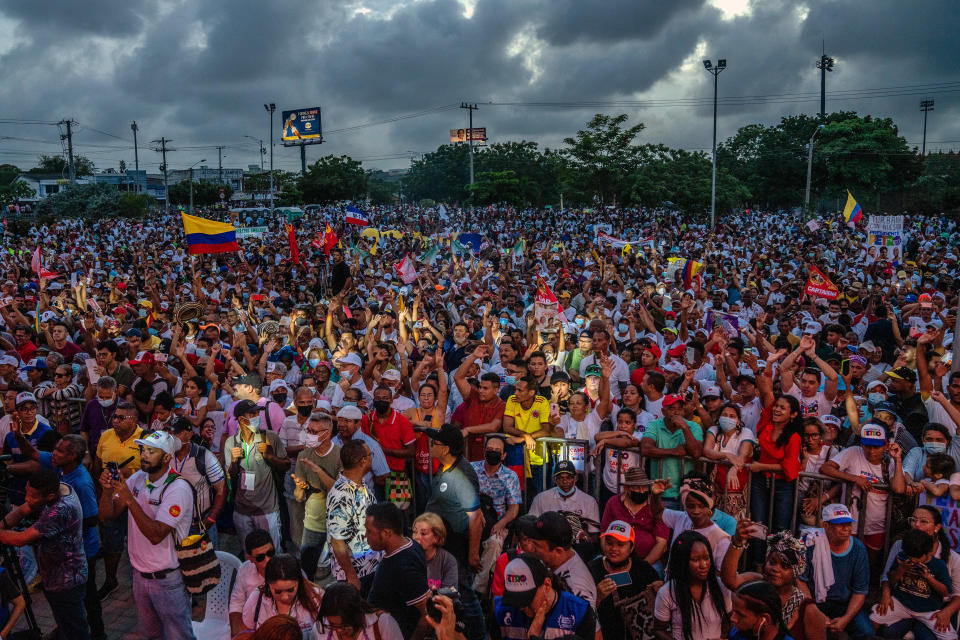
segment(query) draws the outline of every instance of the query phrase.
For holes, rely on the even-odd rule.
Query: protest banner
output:
[[[887,260],[897,267],[901,263],[903,255],[903,230],[904,216],[884,216],[872,215],[868,217],[866,249],[869,255],[875,260]]]
[[[706,311],[706,323],[705,327],[708,333],[713,331],[714,327],[721,327],[726,335],[731,338],[740,336],[740,320],[737,315],[713,310]]]
[[[237,239],[253,237],[260,237],[268,231],[268,227],[264,226],[258,227],[237,227],[236,232]]]

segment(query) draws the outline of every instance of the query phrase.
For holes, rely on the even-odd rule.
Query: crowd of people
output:
[[[104,639],[127,556],[141,636],[165,640],[194,639],[193,610],[220,575],[213,549],[236,549],[244,556],[229,596],[229,635],[237,638],[355,640],[529,638],[816,640],[828,637],[957,638],[960,585],[956,502],[960,497],[960,372],[952,368],[960,227],[949,217],[907,216],[896,256],[866,246],[865,226],[829,218],[808,226],[787,213],[743,210],[722,217],[714,231],[667,210],[538,210],[401,207],[367,209],[370,227],[345,223],[343,207],[313,210],[285,230],[281,219],[233,217],[233,223],[269,229],[240,239],[240,252],[192,255],[178,216],[130,220],[68,220],[4,235],[0,263],[0,420],[8,509],[0,524],[0,544],[18,548],[18,570],[0,570],[0,638],[23,626],[24,586],[43,589],[62,639]],[[830,299],[807,291],[813,267],[838,288]]]

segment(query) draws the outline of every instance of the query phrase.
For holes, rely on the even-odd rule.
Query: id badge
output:
[[[242,479],[242,489],[245,491],[253,491],[255,483],[255,473],[251,472],[244,472]]]

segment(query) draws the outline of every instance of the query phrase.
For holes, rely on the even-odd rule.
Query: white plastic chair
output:
[[[230,594],[234,585],[236,576],[242,561],[234,555],[221,551],[215,551],[221,566],[221,577],[219,583],[210,591],[206,595],[206,607],[204,620],[192,622],[194,634],[198,640],[230,640],[229,607]]]

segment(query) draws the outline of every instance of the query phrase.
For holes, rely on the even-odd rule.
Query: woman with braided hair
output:
[[[767,537],[767,555],[760,573],[753,572],[737,573],[737,566],[751,533],[758,525],[748,520],[741,520],[738,524],[729,548],[721,566],[721,579],[726,587],[733,591],[748,583],[765,580],[775,590],[780,599],[782,607],[780,613],[784,626],[795,640],[826,640],[826,619],[817,607],[805,583],[799,580],[807,565],[807,548],[802,540],[794,537],[786,530]]]

